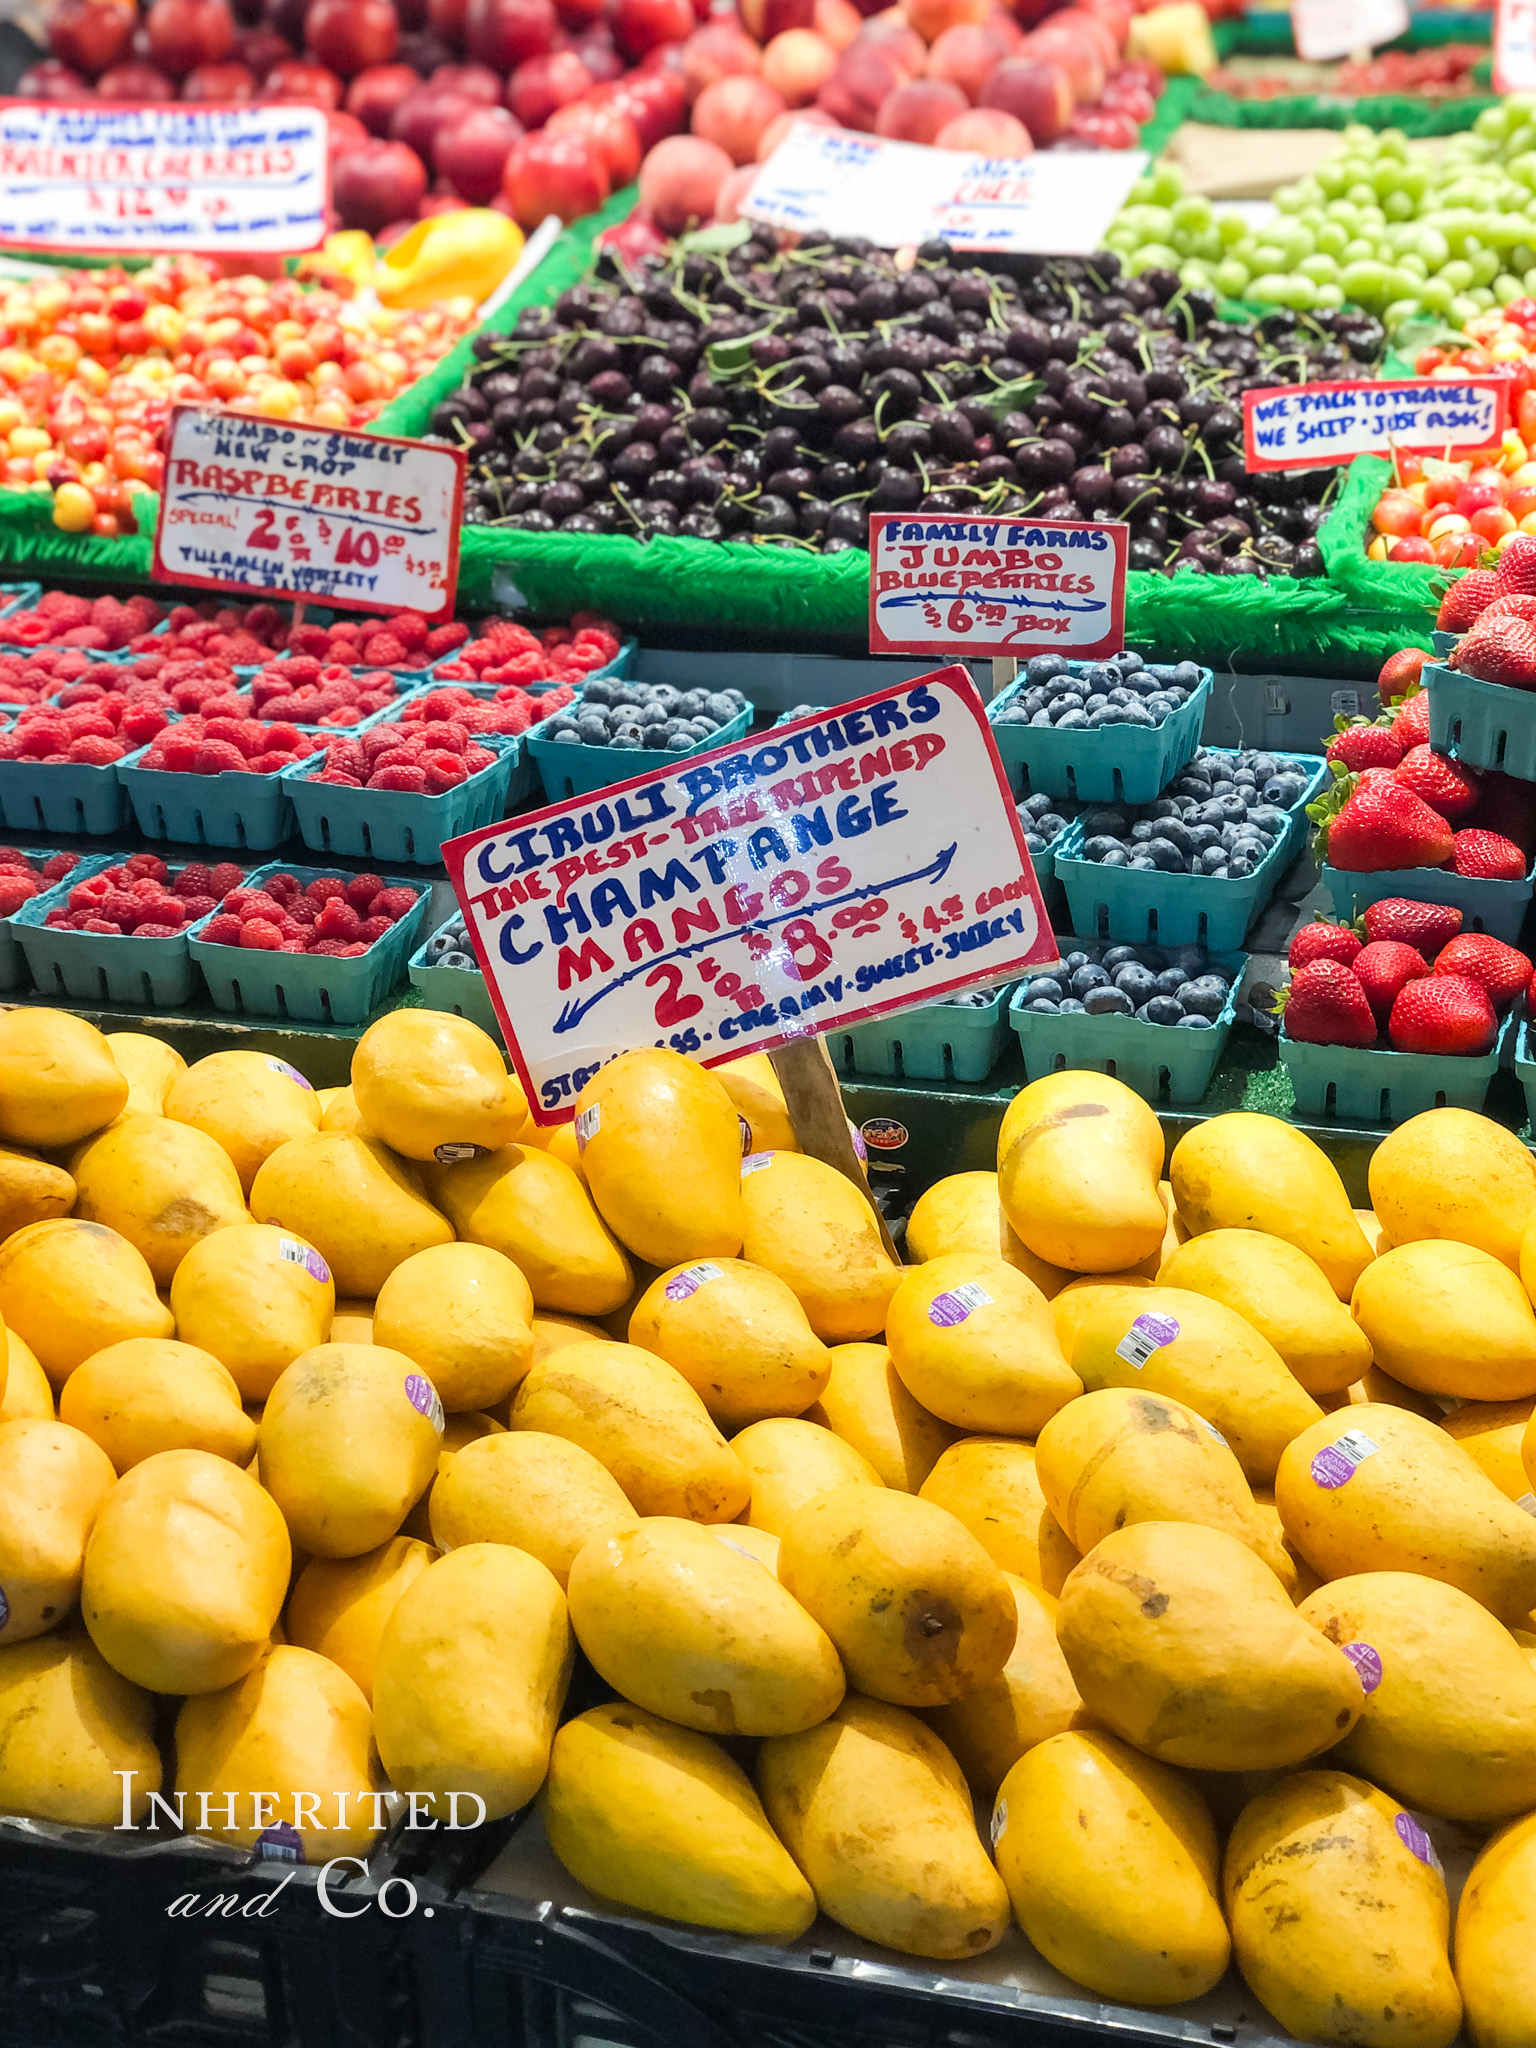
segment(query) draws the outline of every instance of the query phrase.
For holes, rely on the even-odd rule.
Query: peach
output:
[[[759,140],[756,155],[757,163],[766,162],[794,126],[801,124],[832,129],[839,125],[830,114],[819,108],[791,109],[775,118],[764,131]]]
[[[1076,105],[1085,106],[1100,100],[1105,84],[1105,68],[1094,45],[1082,31],[1071,26],[1058,27],[1061,17],[1053,17],[1025,39],[1020,54],[1035,61],[1052,63],[1066,73]]]
[[[912,75],[888,46],[866,42],[862,34],[840,57],[836,71],[819,92],[816,104],[843,126],[868,131],[873,129],[880,105],[891,92],[911,81]]]
[[[950,121],[934,138],[934,145],[939,148],[1003,158],[1025,157],[1033,153],[1033,143],[1027,128],[1012,115],[997,109],[970,108]]]
[[[1005,60],[986,82],[980,96],[980,106],[1010,113],[1024,125],[1035,143],[1043,147],[1064,133],[1074,114],[1074,92],[1067,72],[1056,63],[1036,61],[1026,56]]]
[[[742,27],[758,42],[764,45],[778,35],[794,28],[807,28],[813,25],[815,0],[738,0]]]
[[[877,114],[875,132],[882,137],[926,145],[931,144],[946,125],[968,109],[964,94],[955,86],[939,80],[922,79],[899,88],[885,98]]]
[[[862,16],[850,0],[815,0],[814,27],[836,50],[841,51],[854,41],[862,26]]]
[[[959,24],[944,31],[930,47],[928,62],[928,76],[953,84],[972,102],[977,101],[988,78],[1009,53],[1009,45],[989,22]]]
[[[722,185],[716,197],[715,219],[722,223],[730,223],[740,218],[740,207],[758,173],[759,164],[754,163],[735,168]]]
[[[928,43],[933,43],[945,30],[961,24],[976,24],[986,21],[992,10],[992,0],[905,0],[905,14],[912,28]]]
[[[723,76],[756,73],[761,68],[762,51],[733,18],[721,16],[696,29],[682,46],[681,70],[684,89],[691,104],[707,87]]]
[[[1116,68],[1122,58],[1123,38],[1118,39],[1108,24],[1097,14],[1075,6],[1050,16],[1047,24],[1052,34],[1068,29],[1087,39],[1096,51],[1107,74]]]
[[[735,74],[722,77],[705,87],[694,104],[692,122],[694,135],[721,147],[736,166],[753,162],[761,135],[771,121],[786,110],[784,99],[760,76]]]
[[[776,90],[790,108],[809,105],[837,67],[839,53],[832,43],[813,30],[796,29],[783,32],[769,43],[762,55],[762,77]]]
[[[734,167],[731,157],[719,145],[695,135],[668,137],[657,143],[642,163],[639,179],[639,204],[662,231],[671,235],[712,217],[718,193]]]
[[[866,21],[861,29],[853,48],[883,48],[890,51],[910,77],[920,77],[926,69],[927,49],[924,40],[912,30],[899,10],[891,9]]]
[[[1015,14],[1006,7],[995,4],[987,19],[986,25],[1003,38],[1011,55],[1017,54],[1022,47],[1026,34]]]

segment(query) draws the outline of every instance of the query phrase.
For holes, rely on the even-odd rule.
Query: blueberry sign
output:
[[[870,591],[870,652],[1017,656],[1047,649],[1078,658],[1112,653],[1122,645],[1130,528],[1121,522],[887,513],[869,519]]]
[[[964,667],[952,666],[833,710],[819,710],[594,792],[450,841],[443,850],[472,947],[537,1122],[568,1121],[579,1091],[605,1061],[638,1046],[669,1046],[708,1065],[1010,979],[1056,953],[1018,816],[980,699]]]

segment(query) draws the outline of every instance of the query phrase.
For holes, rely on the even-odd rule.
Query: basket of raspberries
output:
[[[570,684],[556,684],[534,695],[518,685],[484,685],[444,684],[412,695],[400,709],[400,723],[408,725],[435,720],[450,720],[463,724],[472,735],[516,737],[573,703],[576,692]]]
[[[234,863],[190,864],[174,869],[154,853],[139,852],[122,861],[100,855],[80,864],[65,891],[54,891],[17,914],[16,936],[37,987],[45,993],[89,1002],[108,1001],[161,1009],[185,1005],[195,994],[197,973],[188,951],[187,934],[191,926],[214,911],[221,896],[244,881],[244,871]]]
[[[590,675],[607,671],[618,661],[623,644],[615,627],[607,620],[586,612],[575,614],[569,625],[549,628],[540,633],[501,617],[482,622],[473,638],[466,637],[449,659],[438,664],[433,673],[436,681],[528,685],[543,683],[565,683],[576,687]]]
[[[224,896],[213,912],[190,933],[189,950],[202,971],[214,1004],[220,1010],[322,1023],[362,1023],[401,980],[424,913],[428,891],[423,884],[375,873],[348,875],[311,867],[273,865],[259,869]]]
[[[440,864],[442,841],[500,819],[524,789],[516,778],[527,778],[518,742],[490,731],[481,742],[459,718],[421,718],[408,721],[402,717],[375,723],[359,735],[326,743],[323,760],[306,773],[295,773],[286,784],[304,844],[318,851],[431,865]]]
[[[263,667],[250,681],[251,702],[261,716],[315,727],[355,730],[397,698],[401,691],[394,675],[386,669],[358,669],[321,661],[317,656],[293,655]]]
[[[144,836],[189,844],[270,849],[282,843],[293,831],[293,809],[287,794],[286,772],[315,752],[323,743],[291,722],[194,714],[170,725],[119,772]]]
[[[27,851],[11,846],[0,846],[0,990],[9,990],[24,986],[28,978],[27,961],[14,936],[14,916],[35,900],[45,896],[51,898],[54,890],[83,860],[78,853],[34,849]]]
[[[43,594],[34,605],[14,610],[0,618],[0,645],[25,648],[65,647],[99,653],[120,652],[153,634],[166,616],[163,607],[145,594],[134,594],[124,601],[107,595],[91,599],[75,592],[52,590]]]
[[[0,647],[0,705],[9,708],[34,705],[77,683],[82,677],[105,670],[119,672],[115,659],[71,647],[46,647],[30,654]]]

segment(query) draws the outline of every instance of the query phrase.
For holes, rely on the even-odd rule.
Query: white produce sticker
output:
[[[1159,1349],[1175,1341],[1180,1334],[1180,1325],[1175,1318],[1148,1311],[1137,1317],[1116,1348],[1116,1355],[1124,1359],[1139,1372]]]
[[[1528,1492],[1517,1498],[1515,1504],[1529,1515],[1536,1517],[1536,1493]]]
[[[769,1153],[751,1153],[742,1159],[739,1175],[743,1178],[765,1169],[771,1165],[773,1155]]]
[[[580,1112],[575,1119],[575,1130],[578,1153],[584,1151],[587,1144],[599,1132],[601,1125],[601,1104],[592,1104],[586,1109]]]
[[[331,1272],[325,1260],[315,1249],[285,1236],[280,1239],[280,1255],[283,1261],[300,1266],[322,1285],[331,1281]]]
[[[994,1851],[1006,1829],[1008,1818],[1008,1805],[1006,1799],[999,1801],[992,1815],[990,1826],[990,1840]]]

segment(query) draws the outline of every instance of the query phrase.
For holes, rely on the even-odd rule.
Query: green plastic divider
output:
[[[1429,100],[1406,95],[1384,94],[1347,98],[1315,94],[1293,94],[1267,99],[1244,99],[1225,92],[1204,89],[1192,97],[1185,118],[1210,125],[1247,130],[1316,128],[1340,130],[1357,122],[1376,130],[1396,127],[1412,140],[1439,137],[1470,130],[1481,112],[1500,103],[1498,96],[1478,92],[1454,99]]]
[[[1408,640],[1429,646],[1433,618],[1448,572],[1428,565],[1375,563],[1366,556],[1372,511],[1393,473],[1391,463],[1382,457],[1361,455],[1349,467],[1342,492],[1318,536],[1331,585],[1356,605],[1393,616],[1412,628]]]
[[[1170,77],[1157,102],[1154,116],[1140,129],[1138,146],[1156,156],[1165,148],[1176,130],[1190,117],[1192,107],[1204,91],[1200,78],[1190,75]]]

